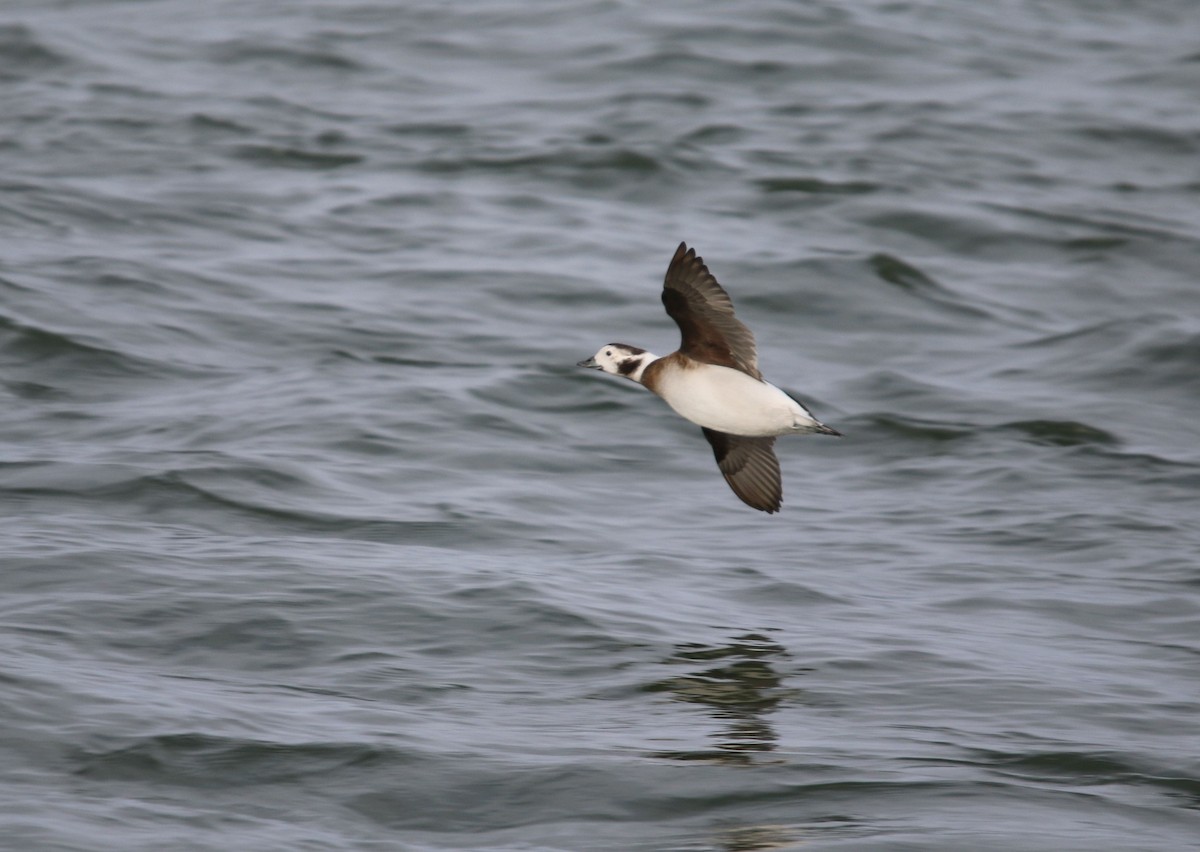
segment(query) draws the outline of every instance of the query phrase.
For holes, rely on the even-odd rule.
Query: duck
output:
[[[681,241],[667,268],[661,298],[666,312],[680,329],[681,341],[678,350],[661,357],[637,346],[610,342],[576,365],[631,380],[657,395],[680,416],[698,426],[711,447],[719,470],[732,491],[744,504],[770,515],[779,511],[783,501],[782,474],[774,448],[776,437],[792,434],[817,434],[841,437],[841,433],[818,420],[808,408],[780,388],[766,381],[759,370],[756,344],[752,332],[736,317],[732,300],[696,252]]]

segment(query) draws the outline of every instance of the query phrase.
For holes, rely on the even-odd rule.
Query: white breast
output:
[[[775,386],[755,379],[737,370],[715,365],[705,364],[692,368],[676,368],[664,370],[655,390],[679,415],[698,425],[726,433],[747,436],[763,436],[780,435],[797,431],[805,424],[814,422],[810,414],[800,405]]]

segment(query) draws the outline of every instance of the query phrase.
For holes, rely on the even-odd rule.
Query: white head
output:
[[[640,383],[643,370],[658,357],[642,349],[624,344],[610,343],[600,349],[593,357],[580,362],[577,366],[597,369],[610,374],[622,376]]]

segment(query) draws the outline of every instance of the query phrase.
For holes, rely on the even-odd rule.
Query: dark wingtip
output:
[[[844,437],[844,434],[824,424],[819,424],[815,431],[819,434],[823,434],[838,437]]]
[[[783,502],[782,495],[773,500],[770,495],[740,491],[733,488],[733,482],[726,480],[735,495],[741,502],[753,509],[769,514],[774,514],[780,511]]]
[[[768,514],[774,514],[780,512],[783,501],[781,494],[775,501],[763,500],[759,500],[755,502],[751,502],[743,497],[742,500],[750,507]]]
[[[733,493],[742,503],[755,510],[768,514],[774,514],[780,512],[782,504],[782,498],[776,501],[763,500],[760,495],[742,494],[735,490]]]

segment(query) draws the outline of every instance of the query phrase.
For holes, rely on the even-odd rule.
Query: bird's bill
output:
[[[594,357],[590,357],[582,361],[578,362],[576,366],[585,368],[600,369],[600,365],[596,362]]]

